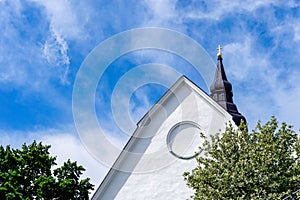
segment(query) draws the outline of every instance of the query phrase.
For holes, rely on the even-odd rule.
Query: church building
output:
[[[233,101],[232,85],[227,79],[222,61],[222,55],[219,48],[219,52],[217,56],[217,67],[214,80],[210,88],[210,96],[186,77],[182,76],[176,81],[160,99],[145,115],[138,123],[136,129],[95,193],[92,198],[94,200],[139,200],[143,199],[168,200],[177,200],[189,199],[193,195],[194,191],[187,187],[183,177],[183,173],[194,169],[197,165],[195,157],[200,154],[199,148],[204,140],[200,137],[200,133],[208,136],[225,130],[226,124],[230,122],[238,126],[242,120],[246,120],[239,112]]]

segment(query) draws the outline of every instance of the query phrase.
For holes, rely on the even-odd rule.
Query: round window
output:
[[[203,143],[204,139],[200,136],[201,130],[200,126],[196,123],[192,121],[183,121],[174,125],[169,131],[167,137],[167,146],[170,153],[178,158],[183,159],[191,159],[195,157],[202,152],[199,148]]]

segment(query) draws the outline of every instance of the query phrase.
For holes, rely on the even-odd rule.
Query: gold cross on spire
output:
[[[222,57],[221,49],[222,49],[221,45],[219,44],[217,49],[218,51],[217,57],[218,55],[218,57]]]

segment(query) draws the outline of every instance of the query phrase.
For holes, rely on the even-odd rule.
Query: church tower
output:
[[[210,96],[229,113],[233,117],[233,121],[235,122],[237,126],[239,126],[242,119],[246,124],[246,120],[244,116],[239,113],[236,105],[234,104],[233,99],[232,85],[231,84],[227,79],[222,61],[222,59],[221,46],[219,45],[217,49],[219,51],[217,55],[218,59],[217,67],[215,75],[215,78],[210,88],[210,92],[211,92]]]

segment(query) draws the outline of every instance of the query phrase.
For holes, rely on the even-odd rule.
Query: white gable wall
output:
[[[177,200],[188,199],[194,192],[187,187],[182,175],[186,171],[190,171],[197,166],[196,159],[185,160],[177,158],[168,151],[166,138],[169,131],[175,124],[184,121],[191,121],[197,123],[203,133],[207,135],[214,134],[220,130],[224,130],[226,122],[231,121],[231,116],[220,106],[207,95],[187,79],[182,76],[174,85],[171,89],[173,93],[169,92],[158,102],[158,105],[151,109],[147,115],[140,121],[134,135],[130,140],[125,149],[131,152],[139,152],[138,156],[123,153],[115,164],[116,169],[117,167],[130,171],[132,169],[133,173],[127,173],[112,169],[94,196],[94,199],[103,199],[107,200],[112,199],[126,200],[139,199],[179,199]],[[199,137],[193,138],[193,134],[187,133],[183,133],[187,135],[179,135],[180,139],[174,144],[173,148],[180,152],[185,153],[185,150],[194,152],[201,143]]]

